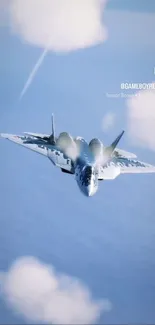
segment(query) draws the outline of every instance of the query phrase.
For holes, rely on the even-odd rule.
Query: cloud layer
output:
[[[115,122],[116,115],[114,113],[110,112],[106,114],[105,115],[103,119],[102,124],[103,131],[107,131],[108,130],[114,126]]]
[[[133,144],[137,144],[141,146],[146,147],[152,150],[155,150],[155,89],[151,89],[153,90],[143,90],[138,92],[137,94],[138,95],[131,98],[127,101],[128,111],[128,134],[133,143]]]
[[[111,304],[109,300],[97,301],[94,302],[88,289],[76,279],[63,274],[58,274],[53,267],[42,263],[38,260],[32,257],[24,257],[17,260],[6,273],[0,273],[0,279],[1,291],[7,303],[17,312],[23,315],[27,320],[31,321],[60,324],[90,324],[97,321],[101,312],[108,311],[111,309]]]
[[[83,48],[97,44],[105,40],[107,36],[107,33],[102,21],[102,14],[107,0],[32,0],[23,1],[19,0],[11,0],[9,8],[11,24],[13,31],[20,35],[23,40],[43,48],[47,48],[53,51],[68,51]]]

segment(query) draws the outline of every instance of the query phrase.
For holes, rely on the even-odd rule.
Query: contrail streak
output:
[[[24,87],[20,95],[19,99],[20,101],[30,86],[36,74],[44,59],[47,54],[48,50],[46,48],[42,53],[35,65],[30,74],[27,81],[26,82]]]

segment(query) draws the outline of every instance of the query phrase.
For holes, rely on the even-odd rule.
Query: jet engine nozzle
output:
[[[96,156],[98,156],[103,152],[103,148],[104,148],[103,144],[99,139],[95,138],[91,140],[89,144],[90,149],[92,153]]]

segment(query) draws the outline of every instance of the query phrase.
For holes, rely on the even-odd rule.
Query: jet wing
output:
[[[47,156],[47,147],[44,145],[40,145],[33,143],[26,143],[27,138],[24,136],[9,134],[1,133],[0,136],[1,137],[9,140],[24,147],[36,152],[45,156]]]
[[[51,148],[48,148],[47,155],[48,157],[55,166],[61,168],[62,171],[64,171],[68,172],[72,174],[74,174],[74,164],[71,158],[69,157],[57,147],[55,146],[51,146]]]
[[[117,148],[114,152],[114,156],[118,157],[131,158],[136,158],[138,157],[134,154],[121,149],[119,149]]]
[[[46,138],[50,137],[50,135],[44,134],[34,133],[28,132],[24,132],[24,134],[30,136],[30,137],[41,138],[48,137]]]
[[[35,138],[33,143],[33,139],[31,139],[32,142],[29,141],[26,136],[15,135],[11,134],[7,134],[1,133],[0,136],[1,137],[9,140],[15,143],[33,151],[38,153],[47,157],[51,160],[54,165],[68,172],[74,173],[74,170],[72,160],[59,148],[55,146],[50,145],[45,143],[37,143],[37,141]]]
[[[139,161],[134,159],[124,158],[112,158],[105,166],[101,166],[99,172],[98,179],[114,179],[121,174],[130,173],[128,174],[137,173],[155,173],[155,166],[153,166],[144,162]]]
[[[133,159],[123,158],[118,158],[120,159],[116,159],[116,165],[120,167],[121,173],[121,174],[128,173],[155,173],[155,166],[154,166],[150,164]]]

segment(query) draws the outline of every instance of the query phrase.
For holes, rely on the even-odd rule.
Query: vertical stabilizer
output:
[[[112,149],[112,153],[114,151],[116,147],[123,135],[125,131],[123,130],[121,133],[114,141],[111,145],[110,148]]]
[[[52,145],[55,145],[56,142],[55,131],[54,116],[54,115],[53,113],[51,117],[52,127],[52,134],[50,136],[50,141]]]
[[[117,138],[113,141],[111,145],[106,148],[105,149],[104,153],[105,153],[110,157],[114,151],[116,147],[123,135],[125,131],[123,130]]]

